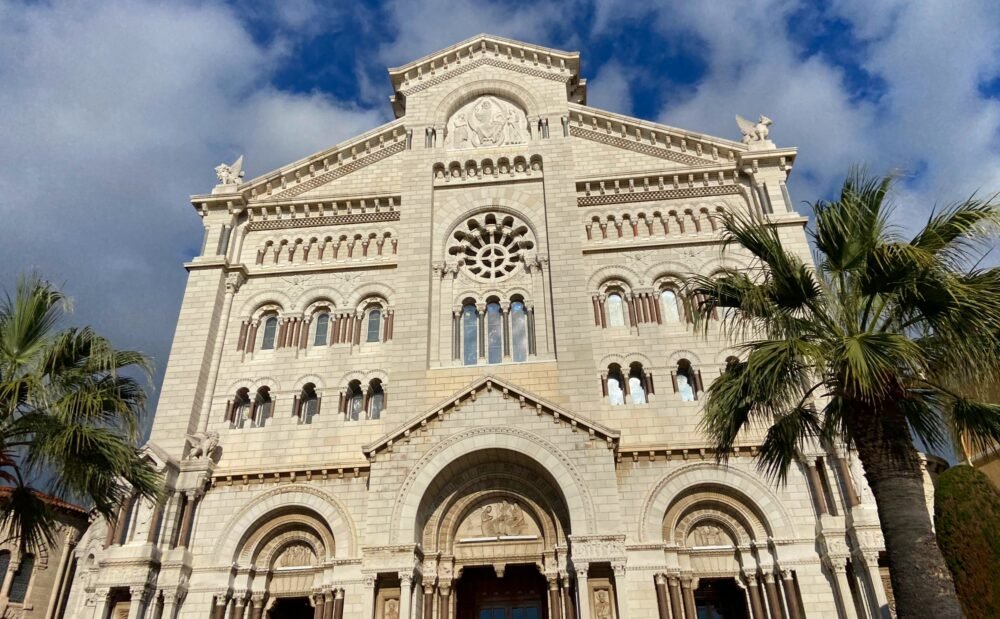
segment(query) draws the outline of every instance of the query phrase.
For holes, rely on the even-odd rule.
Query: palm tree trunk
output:
[[[962,613],[952,578],[937,543],[926,501],[922,465],[904,418],[894,406],[887,406],[881,412],[881,416],[870,410],[858,411],[847,419],[869,485],[874,495],[885,543],[898,619],[932,617],[939,619],[961,619]]]

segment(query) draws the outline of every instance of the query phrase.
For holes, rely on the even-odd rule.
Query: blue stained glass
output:
[[[476,365],[478,353],[478,313],[475,306],[471,304],[467,304],[463,308],[462,312],[463,358],[464,365]]]
[[[487,357],[488,363],[493,364],[502,362],[502,315],[499,303],[489,303],[487,306],[487,314],[486,319],[487,325]]]
[[[527,360],[528,349],[527,334],[527,320],[525,308],[522,302],[516,301],[511,304],[512,357],[514,362],[523,362]]]

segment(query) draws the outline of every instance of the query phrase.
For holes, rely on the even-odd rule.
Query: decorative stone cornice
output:
[[[620,438],[619,432],[590,419],[576,414],[542,398],[519,386],[494,376],[487,376],[478,379],[463,389],[432,407],[426,412],[411,418],[380,438],[362,448],[365,455],[371,460],[377,452],[385,449],[391,451],[395,442],[407,439],[412,432],[421,430],[435,419],[441,420],[446,414],[460,411],[461,407],[469,402],[474,402],[480,392],[490,393],[495,390],[501,394],[504,399],[515,398],[521,408],[533,408],[538,415],[547,414],[552,416],[556,422],[564,422],[574,430],[580,429],[588,431],[591,440],[604,440],[610,448],[614,448]]]
[[[267,484],[290,483],[309,481],[358,478],[368,474],[370,467],[368,462],[354,464],[325,466],[321,467],[308,467],[292,469],[260,471],[262,470],[245,471],[233,470],[221,471],[211,477],[211,487],[247,486],[257,484]]]

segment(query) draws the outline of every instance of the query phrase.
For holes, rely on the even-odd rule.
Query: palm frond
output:
[[[820,417],[811,403],[804,403],[775,418],[768,431],[758,453],[758,468],[768,477],[776,480],[780,483],[785,483],[789,467],[799,458],[802,446],[807,442],[821,435],[822,430]]]
[[[0,495],[0,530],[7,531],[9,536],[4,542],[16,541],[22,554],[52,546],[55,521],[51,508],[39,494],[22,485],[16,485],[8,492]]]

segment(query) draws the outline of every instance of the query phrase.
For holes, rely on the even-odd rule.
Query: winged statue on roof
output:
[[[215,172],[219,180],[222,185],[238,184],[244,175],[243,166],[243,155],[241,155],[233,164],[229,165],[222,163],[215,168]]]
[[[762,142],[768,139],[769,130],[768,128],[773,122],[770,118],[761,115],[756,123],[749,120],[739,115],[736,115],[736,121],[742,134],[742,141],[745,145],[754,142]]]

